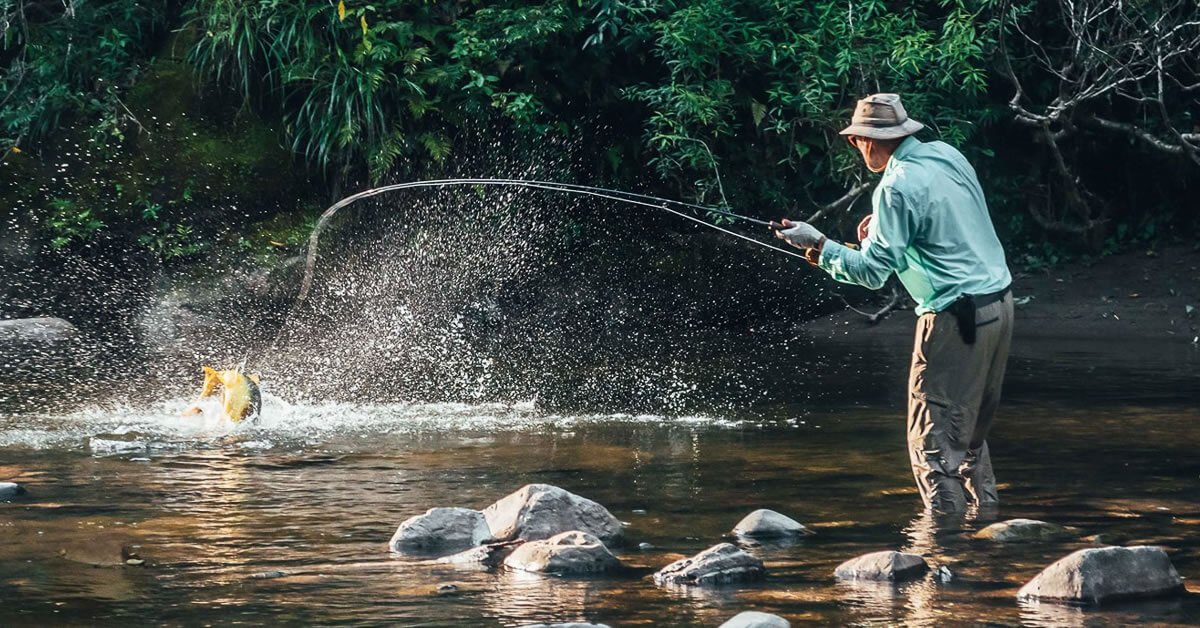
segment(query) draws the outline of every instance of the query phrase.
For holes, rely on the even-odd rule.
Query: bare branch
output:
[[[1036,130],[1036,139],[1046,147],[1055,183],[1050,189],[1063,198],[1029,210],[1036,221],[1046,229],[1084,234],[1103,224],[1104,210],[1073,170],[1073,161],[1062,140],[1081,132],[1120,133],[1167,156],[1184,157],[1200,166],[1200,134],[1193,132],[1187,110],[1200,102],[1188,95],[1200,88],[1196,81],[1200,44],[1200,28],[1196,0],[1179,0],[1143,4],[1126,0],[1057,0],[1037,6],[1057,6],[1058,18],[1049,17],[1062,28],[1024,29],[1018,13],[1007,4],[1002,9],[1005,23],[999,34],[999,71],[1014,87],[1008,106],[1016,123]],[[1055,90],[1047,101],[1025,90],[1021,78],[1028,74],[1053,81]],[[1015,46],[1004,39],[1007,32],[1016,33]],[[1113,106],[1116,99],[1122,100],[1119,109]],[[1020,76],[1014,62],[1022,63]]]
[[[841,197],[836,200],[821,207],[813,214],[804,221],[807,222],[812,222],[819,219],[829,213],[835,212],[844,208],[848,208],[866,191],[871,188],[873,182],[863,182],[853,187],[849,190]]]
[[[1093,115],[1088,119],[1099,127],[1124,133],[1141,141],[1158,150],[1172,154],[1181,154],[1184,148],[1177,144],[1170,144],[1134,125],[1118,122]]]
[[[877,324],[900,305],[902,301],[902,296],[901,292],[895,283],[890,283],[891,289],[891,294],[888,302],[879,310],[873,313],[863,311],[851,306],[847,300],[839,294],[839,297],[848,309],[866,318],[871,325]]]

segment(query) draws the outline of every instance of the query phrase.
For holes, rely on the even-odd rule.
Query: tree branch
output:
[[[850,305],[842,295],[838,295],[848,309],[866,318],[870,325],[876,325],[901,304],[902,296],[901,292],[895,283],[891,283],[891,295],[889,301],[879,310],[874,313],[865,312]]]
[[[1121,132],[1137,139],[1158,150],[1172,154],[1181,154],[1184,150],[1182,146],[1169,143],[1134,125],[1115,121],[1092,115],[1089,119],[1096,127]]]
[[[871,182],[863,182],[853,187],[849,190],[843,196],[832,202],[820,207],[817,211],[806,219],[805,222],[812,222],[819,219],[825,215],[832,212],[838,211],[844,208],[848,208],[867,190],[874,184]]]

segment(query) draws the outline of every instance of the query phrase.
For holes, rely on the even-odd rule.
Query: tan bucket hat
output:
[[[923,124],[908,117],[898,94],[890,93],[881,93],[868,96],[858,101],[850,125],[840,131],[839,134],[867,137],[877,139],[892,139],[908,136],[924,128]]]

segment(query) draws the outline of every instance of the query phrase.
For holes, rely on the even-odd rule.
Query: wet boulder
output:
[[[7,500],[25,494],[26,490],[19,484],[11,482],[0,482],[0,500]]]
[[[426,513],[412,517],[402,522],[389,542],[389,548],[396,553],[411,550],[438,549],[453,549],[477,546],[489,540],[491,534],[486,521],[482,513],[471,508],[430,508]]]
[[[79,332],[72,324],[60,318],[41,317],[0,320],[0,363],[5,363],[9,375],[21,375],[69,368],[83,355],[84,349]]]
[[[1065,527],[1043,521],[1018,518],[992,524],[980,530],[974,534],[974,538],[988,540],[996,542],[1031,542],[1065,540],[1076,536]]]
[[[755,611],[745,611],[724,622],[719,628],[790,628],[791,625],[789,621],[777,615]]]
[[[653,579],[657,585],[696,585],[701,586],[727,584],[760,579],[765,576],[765,568],[761,560],[729,543],[720,543],[689,558],[682,559],[670,564],[654,574]]]
[[[544,540],[528,541],[517,548],[503,561],[506,567],[523,571],[562,575],[592,574],[613,571],[621,566],[619,561],[604,545],[598,538],[585,532],[569,531]]]
[[[79,331],[69,322],[60,318],[41,317],[4,320],[0,320],[0,353],[27,351],[66,343],[76,339]]]
[[[1185,584],[1162,548],[1147,546],[1090,548],[1076,551],[1049,566],[1018,591],[1018,598],[1024,600],[1049,601],[1079,604],[1099,604],[1107,601],[1164,597],[1183,593]]]
[[[494,539],[500,541],[519,539],[530,541],[547,539],[563,532],[580,531],[592,534],[607,545],[619,540],[622,534],[621,522],[600,504],[555,486],[544,484],[530,484],[503,498],[485,509],[483,513]]]
[[[900,582],[917,578],[926,573],[929,568],[924,558],[918,555],[893,551],[881,551],[864,555],[847,561],[838,566],[835,571],[835,577],[842,580],[863,580]]]
[[[767,509],[758,509],[745,517],[733,528],[732,533],[739,537],[760,538],[782,538],[802,536],[813,534],[811,530],[793,519],[775,511]]]

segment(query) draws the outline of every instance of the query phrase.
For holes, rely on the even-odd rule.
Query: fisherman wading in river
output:
[[[861,154],[869,170],[884,173],[872,196],[873,212],[859,226],[860,250],[829,240],[811,224],[785,220],[775,224],[776,236],[806,251],[806,257],[839,281],[879,289],[894,272],[916,303],[917,322],[909,381],[907,441],[914,474],[926,507],[948,513],[964,511],[968,505],[996,506],[998,497],[986,439],[997,409],[1011,340],[1013,320],[1011,277],[974,170],[959,151],[942,142],[922,142],[911,136],[924,125],[907,117],[898,94],[878,94],[859,100],[850,125],[840,132]]]

